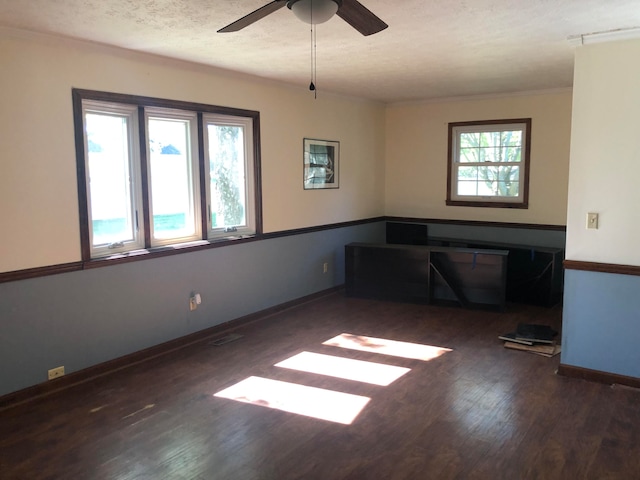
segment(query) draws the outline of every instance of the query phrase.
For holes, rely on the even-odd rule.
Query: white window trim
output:
[[[255,182],[253,124],[253,118],[215,114],[203,114],[203,121],[205,153],[205,177],[207,208],[207,238],[212,240],[239,236],[252,235],[256,234]],[[207,126],[211,124],[221,126],[243,127],[245,186],[245,224],[234,226],[235,231],[229,231],[223,227],[213,228],[211,220],[211,193],[210,189],[211,183],[210,171],[209,140]]]
[[[202,227],[200,207],[200,200],[199,161],[197,112],[155,107],[146,107],[145,112],[145,137],[147,141],[146,148],[146,156],[148,191],[148,197],[150,225],[150,243],[152,247],[171,245],[195,241],[202,239]],[[194,233],[190,235],[163,239],[155,237],[153,217],[153,188],[151,178],[151,153],[149,147],[149,119],[160,119],[184,121],[188,121],[189,175],[189,184],[190,204],[194,225]]]
[[[111,114],[115,116],[128,118],[127,127],[129,154],[129,200],[131,208],[130,214],[134,223],[134,239],[115,243],[94,245],[93,238],[93,228],[89,228],[89,244],[92,257],[103,257],[144,248],[145,239],[141,229],[142,215],[142,191],[139,180],[141,176],[140,167],[140,151],[138,129],[138,108],[134,105],[130,105],[92,100],[82,100],[82,120],[84,126],[87,113],[106,115]],[[85,166],[86,184],[90,187],[89,149],[87,134],[84,138]],[[88,220],[90,226],[93,222],[90,189],[87,193]]]

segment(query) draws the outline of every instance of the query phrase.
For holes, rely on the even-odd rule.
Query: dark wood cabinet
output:
[[[563,248],[531,246],[505,243],[476,241],[447,238],[429,237],[429,245],[468,248],[500,249],[508,251],[506,299],[513,302],[546,306],[550,307],[559,303],[562,299],[563,285],[563,272],[562,263],[564,259],[564,252]]]
[[[432,246],[388,244],[353,243],[345,246],[345,283],[347,295],[352,296],[425,303],[454,304],[469,308],[504,309],[506,298],[506,285],[507,251]]]

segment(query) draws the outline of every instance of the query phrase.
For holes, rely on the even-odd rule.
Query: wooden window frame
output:
[[[205,247],[210,244],[230,243],[238,240],[261,235],[263,230],[262,217],[261,165],[260,146],[260,114],[256,111],[219,106],[149,97],[80,89],[72,89],[76,159],[80,230],[81,254],[82,262],[86,265],[93,263],[102,263],[106,260],[124,261],[166,255],[171,253],[186,252]],[[143,231],[144,249],[119,252],[110,256],[98,256],[92,255],[89,215],[89,187],[87,179],[83,109],[84,100],[138,106],[138,126],[141,177],[140,184],[143,199],[142,206],[143,210],[140,221],[140,227]],[[199,193],[195,201],[199,202],[201,240],[158,246],[151,246],[151,231],[148,200],[149,196],[145,123],[145,108],[162,108],[196,112],[198,121],[197,129],[198,143]],[[223,238],[207,238],[208,229],[206,212],[207,208],[205,164],[203,118],[207,114],[223,115],[252,119],[252,166],[253,171],[251,188],[252,194],[254,229],[253,234],[240,237],[235,233]]]
[[[508,119],[477,121],[457,122],[448,123],[448,152],[447,175],[447,192],[446,205],[453,206],[486,207],[491,208],[512,208],[527,209],[529,201],[529,190],[531,138],[532,118],[518,118],[516,119]],[[504,201],[504,197],[477,196],[462,200],[454,194],[456,179],[453,174],[454,168],[454,162],[457,162],[456,154],[457,150],[457,140],[455,132],[459,127],[478,127],[487,126],[491,127],[511,124],[522,124],[524,138],[522,149],[523,174],[521,183],[522,201]]]

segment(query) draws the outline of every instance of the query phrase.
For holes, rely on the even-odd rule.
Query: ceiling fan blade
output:
[[[236,32],[250,25],[285,6],[288,0],[275,0],[239,19],[217,31],[219,33]]]
[[[388,25],[360,3],[356,0],[342,0],[342,4],[336,14],[339,16],[362,34],[366,36],[374,34],[386,29]]]

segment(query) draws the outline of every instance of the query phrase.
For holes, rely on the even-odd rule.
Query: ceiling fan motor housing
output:
[[[287,2],[287,6],[295,14],[297,18],[306,23],[311,24],[319,24],[324,23],[333,17],[343,2],[340,0],[290,0]]]

